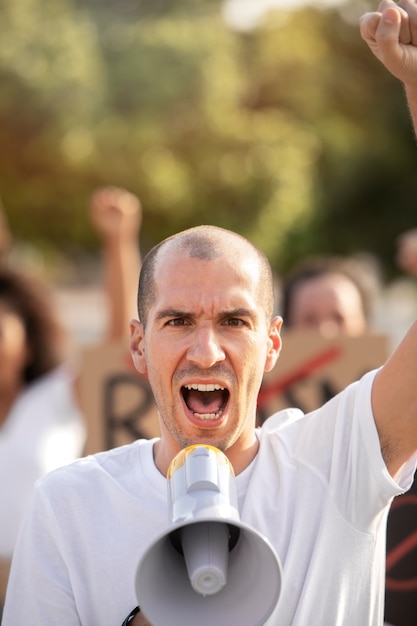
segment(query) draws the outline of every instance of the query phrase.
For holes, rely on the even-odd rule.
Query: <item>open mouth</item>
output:
[[[195,384],[184,385],[181,390],[184,401],[189,410],[197,417],[201,419],[214,420],[220,417],[226,407],[229,397],[229,391],[223,387],[217,384]]]

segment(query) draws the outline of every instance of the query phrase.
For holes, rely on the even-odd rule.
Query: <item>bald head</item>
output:
[[[182,253],[196,259],[210,261],[223,257],[234,258],[242,254],[246,258],[255,260],[259,269],[259,303],[264,309],[268,320],[272,315],[274,304],[274,297],[272,271],[268,260],[263,253],[245,238],[231,231],[218,227],[207,225],[202,225],[180,232],[164,240],[155,246],[144,258],[139,282],[138,299],[138,311],[140,320],[145,326],[149,310],[156,298],[156,275],[159,259],[169,260],[170,256]]]

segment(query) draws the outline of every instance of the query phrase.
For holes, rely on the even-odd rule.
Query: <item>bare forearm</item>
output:
[[[138,277],[141,265],[141,257],[138,242],[133,238],[120,243],[110,242],[103,247],[104,259],[103,258],[105,287],[108,304],[109,318],[107,334],[107,340],[118,340],[128,337],[130,319],[137,314],[136,299]]]
[[[417,83],[412,85],[405,85],[405,91],[407,98],[408,105],[413,126],[416,137],[417,139]]]
[[[92,223],[101,237],[103,261],[104,281],[108,306],[108,323],[106,337],[108,341],[120,340],[129,337],[130,319],[137,314],[136,299],[137,285],[141,262],[139,243],[139,235],[142,216],[142,209],[138,197],[125,189],[116,187],[104,187],[96,190],[91,197],[90,208]]]
[[[415,383],[415,375],[417,359],[417,321],[415,321],[410,328],[394,352],[379,372],[375,380],[372,392],[372,404],[376,426],[379,434],[383,456],[389,471],[393,477],[401,467],[417,450],[417,389]]]

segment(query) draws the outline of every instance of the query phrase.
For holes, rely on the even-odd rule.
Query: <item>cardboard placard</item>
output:
[[[355,338],[341,337],[330,340],[324,339],[314,332],[304,332],[286,331],[283,335],[283,344],[278,362],[273,371],[265,374],[258,400],[258,423],[261,424],[269,416],[279,410],[290,407],[299,408],[306,412],[316,409],[351,383],[358,379],[366,372],[379,367],[385,362],[389,354],[389,341],[385,335],[371,334]]]
[[[80,393],[82,409],[87,423],[87,440],[84,453],[89,454],[129,443],[138,438],[151,438],[160,435],[157,411],[152,392],[146,379],[140,376],[134,367],[128,346],[123,343],[87,347],[80,355]]]

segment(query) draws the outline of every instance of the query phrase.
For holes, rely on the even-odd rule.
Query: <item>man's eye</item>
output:
[[[241,319],[237,318],[227,318],[229,319],[225,320],[225,324],[228,326],[236,327],[245,326],[245,322]]]
[[[168,326],[181,326],[188,325],[188,321],[184,318],[173,318],[175,319],[170,319],[167,323]]]

